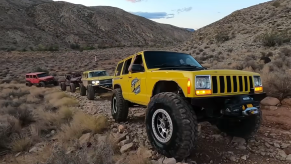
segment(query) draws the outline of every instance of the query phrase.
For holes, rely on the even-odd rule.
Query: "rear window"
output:
[[[115,72],[115,76],[120,76],[122,67],[124,62],[120,62],[122,63],[119,63],[117,67]]]

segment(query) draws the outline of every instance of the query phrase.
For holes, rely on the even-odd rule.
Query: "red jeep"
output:
[[[58,85],[58,81],[52,76],[51,76],[44,72],[33,72],[35,73],[30,73],[26,74],[26,86],[30,86],[35,85],[39,87],[44,87],[50,84],[54,84],[52,85],[56,86]]]

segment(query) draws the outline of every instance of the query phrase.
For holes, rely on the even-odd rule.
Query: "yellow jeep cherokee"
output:
[[[109,74],[104,70],[89,70],[91,71],[86,71],[82,73],[82,80],[81,78],[82,83],[80,85],[80,94],[81,96],[85,96],[87,90],[87,98],[90,100],[94,100],[95,96],[95,94],[105,93],[109,91],[111,91],[104,88],[112,89],[112,80],[113,76],[109,76]]]
[[[261,117],[260,102],[266,95],[263,90],[260,74],[251,72],[236,70],[208,70],[200,65],[191,55],[183,53],[163,51],[143,51],[130,56],[119,62],[116,68],[113,80],[113,86],[114,90],[112,100],[111,113],[116,122],[127,121],[129,107],[134,107],[135,105],[146,106],[146,130],[148,138],[152,145],[159,153],[169,157],[173,157],[180,161],[189,156],[195,145],[197,138],[197,122],[208,121],[215,125],[222,131],[233,136],[243,137],[247,139],[253,136],[259,128],[261,121]],[[128,71],[131,67],[131,72]]]

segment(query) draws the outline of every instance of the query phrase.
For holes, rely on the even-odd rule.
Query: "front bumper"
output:
[[[247,95],[253,98],[254,101],[258,101],[259,102],[265,98],[268,95],[264,92],[260,93],[253,93],[247,94],[235,95],[219,96],[211,97],[211,95],[208,97],[202,97],[192,98],[188,97],[191,99],[191,104],[197,106],[207,106],[212,107],[216,104],[220,102],[222,102],[226,99],[227,99],[238,96]]]

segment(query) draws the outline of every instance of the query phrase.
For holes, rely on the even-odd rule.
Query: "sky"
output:
[[[266,2],[271,0],[53,0],[56,1],[65,1],[76,4],[81,4],[87,6],[111,6],[119,8],[136,15],[142,16],[144,17],[160,23],[169,24],[179,27],[187,28],[191,28],[196,30],[221,19],[235,11],[240,9],[249,7],[257,4]]]

